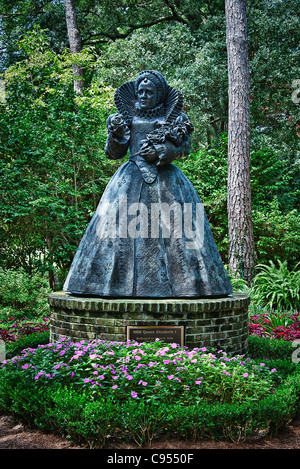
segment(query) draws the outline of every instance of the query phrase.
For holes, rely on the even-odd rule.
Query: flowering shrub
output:
[[[300,339],[300,312],[286,313],[277,313],[263,313],[251,315],[249,319],[249,335],[256,335],[263,338],[280,339],[288,341],[292,341],[296,339]]]
[[[252,402],[262,399],[275,391],[276,369],[270,369],[263,363],[258,364],[253,360],[240,356],[230,357],[224,352],[210,353],[204,348],[187,349],[176,344],[163,344],[158,341],[150,343],[125,342],[83,341],[75,343],[65,339],[55,344],[42,345],[35,349],[26,349],[18,356],[6,361],[2,367],[2,373],[19,375],[28,382],[34,382],[39,386],[46,386],[51,382],[70,386],[91,392],[95,399],[104,399],[113,401],[140,400],[154,404],[169,403],[194,404],[202,402],[212,403],[216,402],[227,403]]]
[[[16,321],[12,318],[10,318],[10,322],[4,321],[0,321],[0,339],[7,343],[11,343],[25,336],[32,335],[30,334],[44,332],[49,330],[49,326],[50,320],[45,318],[40,321],[30,321],[26,319]]]

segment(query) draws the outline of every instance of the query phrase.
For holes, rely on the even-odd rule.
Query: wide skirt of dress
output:
[[[64,285],[64,290],[73,294],[88,296],[119,298],[187,298],[226,297],[232,294],[232,287],[217,248],[200,198],[192,184],[177,166],[170,164],[160,168],[155,181],[151,185],[145,182],[137,165],[130,160],[119,168],[106,187],[97,209],[80,243]]]

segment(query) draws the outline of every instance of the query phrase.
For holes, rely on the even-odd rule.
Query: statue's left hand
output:
[[[139,153],[147,162],[154,162],[158,157],[156,150],[152,144],[148,141],[147,140],[143,140],[141,149]]]

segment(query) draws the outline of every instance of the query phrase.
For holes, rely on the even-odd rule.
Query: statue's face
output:
[[[145,110],[150,109],[156,106],[158,98],[158,95],[157,90],[155,86],[150,80],[146,79],[140,83],[140,84],[138,88],[138,93],[137,91],[139,106],[140,104],[140,108]]]

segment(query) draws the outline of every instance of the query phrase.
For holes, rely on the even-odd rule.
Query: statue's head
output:
[[[166,97],[167,84],[163,76],[159,72],[150,70],[151,71],[144,71],[139,74],[135,82],[135,91],[138,101],[140,109],[145,110],[151,109],[160,104],[164,102]]]
[[[134,116],[138,116],[150,118],[160,116],[164,116],[170,121],[176,119],[182,111],[183,105],[183,96],[181,92],[167,84],[166,80],[161,73],[154,70],[147,70],[139,73],[136,80],[127,82],[122,85],[116,90],[114,100],[119,113],[122,115],[127,125],[130,125]]]

